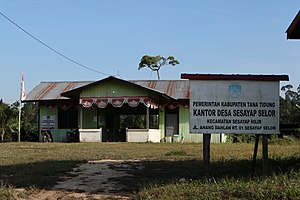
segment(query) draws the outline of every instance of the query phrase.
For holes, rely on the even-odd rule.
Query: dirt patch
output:
[[[129,199],[129,196],[128,195],[124,195],[102,194],[93,194],[83,193],[71,192],[52,190],[40,190],[40,191],[36,193],[29,196],[26,200],[71,200],[78,199],[83,200],[87,200],[94,199],[92,200],[108,199],[125,200]]]
[[[60,178],[61,181],[57,182],[57,183],[51,191],[45,190],[40,191],[31,195],[28,199],[32,200],[35,199],[42,199],[46,200],[59,199],[65,200],[70,199],[128,199],[131,194],[126,185],[120,183],[120,179],[126,179],[130,180],[133,176],[129,173],[134,170],[141,169],[142,165],[140,161],[136,160],[101,160],[97,161],[91,161],[73,168],[73,171]]]

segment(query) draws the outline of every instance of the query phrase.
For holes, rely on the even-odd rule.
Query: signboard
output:
[[[246,134],[279,134],[279,81],[268,81],[228,80],[190,80],[190,133],[223,133]]]
[[[41,119],[41,129],[55,129],[55,116],[42,116]]]

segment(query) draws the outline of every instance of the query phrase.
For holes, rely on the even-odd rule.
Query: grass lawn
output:
[[[300,199],[300,142],[293,142],[289,143],[277,143],[269,145],[269,177],[260,176],[261,144],[259,147],[256,177],[251,177],[252,157],[254,144],[211,144],[211,169],[209,175],[203,174],[202,161],[202,144],[191,144],[165,143],[159,144],[143,143],[4,143],[0,144],[0,196],[8,196],[13,194],[12,188],[26,188],[45,189],[53,187],[61,175],[71,170],[76,165],[90,160],[111,159],[136,159],[141,161],[144,169],[131,172],[135,176],[130,180],[118,180],[126,185],[129,191],[133,194],[132,198],[141,199],[260,199]]]

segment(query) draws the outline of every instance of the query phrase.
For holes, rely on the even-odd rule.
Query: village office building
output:
[[[42,82],[35,87],[27,96],[23,102],[37,102],[39,107],[39,134],[43,130],[51,130],[54,142],[67,142],[67,131],[74,129],[79,129],[80,141],[83,142],[189,142],[203,142],[203,134],[190,134],[190,101],[190,80],[144,80],[128,81],[111,76],[95,82]],[[269,76],[264,80],[265,76],[255,75],[244,76],[236,75],[227,75],[227,78],[247,79],[251,79],[266,81],[277,81],[276,77]],[[226,134],[212,134],[211,141],[217,143],[226,141]],[[202,74],[201,78],[209,79],[214,78],[221,78],[208,74]]]

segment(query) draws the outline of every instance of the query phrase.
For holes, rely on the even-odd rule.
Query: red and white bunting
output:
[[[88,108],[92,107],[94,100],[92,99],[81,99],[81,105],[82,103],[83,107]]]
[[[167,108],[172,109],[176,109],[179,105],[176,103],[168,103],[166,106]]]
[[[136,107],[141,103],[148,107],[155,109],[159,107],[159,103],[156,102],[152,100],[148,97],[101,97],[97,98],[97,97],[92,98],[86,97],[88,98],[82,98],[80,99],[80,103],[83,107],[88,108],[90,108],[94,105],[92,104],[96,104],[98,108],[106,108],[108,104],[110,104],[115,107],[122,107],[124,103],[126,103],[131,107]]]
[[[111,104],[115,107],[120,107],[124,104],[125,100],[124,98],[114,98],[111,100]]]
[[[137,107],[139,104],[141,100],[140,98],[128,98],[127,102],[130,107]]]
[[[108,99],[107,98],[105,99],[97,99],[96,101],[96,105],[100,108],[105,108],[106,107],[108,103]]]
[[[67,104],[63,104],[58,106],[63,110],[69,110],[67,109],[71,108],[72,105]]]

